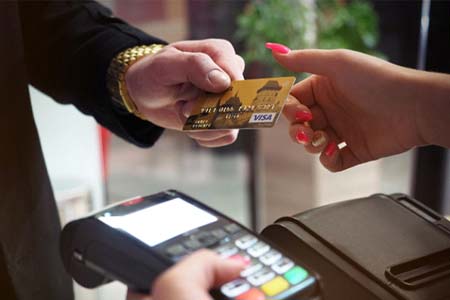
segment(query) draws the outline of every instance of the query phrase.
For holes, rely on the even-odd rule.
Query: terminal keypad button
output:
[[[216,230],[212,230],[211,233],[214,236],[218,239],[221,240],[228,236],[227,232],[226,232],[222,229],[214,229]]]
[[[242,229],[236,224],[232,223],[233,224],[228,224],[224,226],[225,230],[229,233],[232,234],[236,233]]]
[[[240,275],[243,277],[247,277],[253,274],[258,271],[260,271],[263,267],[263,265],[257,261],[253,261],[247,268],[246,267],[243,271],[242,270]]]
[[[286,280],[279,276],[277,276],[277,277],[261,286],[261,289],[267,296],[272,297],[288,289],[289,288],[289,284]]]
[[[172,245],[167,248],[166,247],[166,252],[169,256],[173,257],[177,257],[185,255],[189,252],[187,250],[183,245],[179,244],[174,244],[176,245]]]
[[[258,257],[264,254],[270,250],[270,246],[262,242],[257,242],[257,243],[248,249],[247,251],[250,255],[254,257]]]
[[[166,249],[166,253],[177,259],[191,252],[201,248],[211,248],[222,257],[242,261],[247,267],[240,273],[241,278],[234,280],[223,285],[220,290],[226,297],[238,300],[264,300],[277,295],[285,291],[301,282],[308,277],[308,272],[302,268],[295,265],[293,261],[285,257],[279,252],[273,249],[267,244],[261,241],[256,237],[241,229],[241,227],[235,224],[228,224],[221,228],[217,228],[207,231],[200,232],[186,239],[180,244],[171,245]]]
[[[235,242],[236,246],[240,248],[241,249],[246,249],[253,245],[258,241],[256,237],[252,235],[244,235],[236,240]]]
[[[283,274],[293,267],[294,265],[294,264],[290,259],[286,258],[282,258],[282,259],[276,262],[272,265],[272,269],[277,273],[279,274]]]
[[[271,271],[273,270],[267,269],[263,269],[263,270],[256,273],[247,277],[247,279],[252,285],[257,286],[261,285],[267,282],[273,278],[275,277],[275,273]]]
[[[272,250],[268,252],[259,257],[260,261],[266,265],[271,265],[281,259],[282,255],[278,251]]]
[[[235,280],[225,284],[221,287],[221,291],[224,295],[228,297],[233,298],[242,294],[248,291],[251,287],[249,283],[245,280],[241,279],[237,279]]]
[[[240,262],[246,266],[250,265],[251,263],[251,258],[247,255],[243,254],[245,255],[240,254],[236,254],[231,256],[228,258]]]
[[[308,277],[308,272],[302,268],[298,266],[296,266],[284,274],[284,276],[289,283],[293,285],[295,285],[301,282]]]
[[[203,247],[203,244],[198,241],[197,239],[191,238],[192,239],[188,239],[183,242],[184,246],[186,246],[188,249],[195,250],[199,249]]]
[[[214,245],[219,241],[218,238],[209,232],[201,232],[193,237],[193,239],[195,239],[205,247],[210,247]]]
[[[246,292],[236,297],[236,300],[265,300],[266,298],[264,294],[258,289],[256,288],[252,288]]]
[[[240,251],[239,250],[234,244],[226,244],[226,245],[216,248],[215,251],[221,256],[225,258],[236,254]]]

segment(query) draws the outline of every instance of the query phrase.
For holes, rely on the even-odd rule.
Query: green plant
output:
[[[317,47],[325,49],[346,48],[374,55],[381,55],[375,48],[378,41],[378,23],[377,16],[372,7],[367,1],[353,1],[343,5],[334,0],[321,0],[317,2],[317,13],[318,29]]]
[[[235,35],[237,39],[244,42],[246,49],[242,55],[248,64],[257,62],[269,67],[273,76],[289,75],[290,73],[276,64],[271,55],[264,47],[265,42],[275,42],[287,45],[293,49],[316,47],[326,49],[345,48],[380,56],[380,53],[375,50],[378,39],[377,18],[375,11],[367,0],[355,0],[347,3],[341,0],[252,0],[245,10],[238,18],[238,30]]]
[[[273,62],[272,54],[264,47],[265,42],[275,42],[288,45],[292,48],[304,48],[308,46],[305,38],[305,34],[307,29],[306,14],[305,12],[308,8],[303,1],[293,0],[263,0],[261,1],[252,1],[247,7],[243,14],[238,17],[238,30],[235,37],[244,42],[246,49],[243,56],[247,63],[258,62],[271,67],[273,75],[277,76],[282,75],[286,75],[286,71]]]

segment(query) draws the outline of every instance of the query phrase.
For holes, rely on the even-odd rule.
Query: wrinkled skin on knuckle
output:
[[[228,40],[220,39],[209,39],[207,43],[209,50],[210,55],[214,58],[217,58],[225,53],[228,54],[235,54],[235,50],[233,45]]]
[[[187,62],[189,67],[190,66],[198,68],[198,67],[207,64],[205,63],[209,63],[210,59],[208,55],[203,53],[191,53],[187,58]]]
[[[218,46],[224,49],[230,50],[231,52],[235,53],[234,47],[230,41],[222,39],[216,39]]]

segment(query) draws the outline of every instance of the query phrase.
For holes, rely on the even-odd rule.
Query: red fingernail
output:
[[[313,120],[311,119],[313,118],[311,113],[307,111],[297,111],[295,115],[296,120],[300,122],[305,122]]]
[[[268,42],[265,44],[266,48],[270,49],[275,52],[278,53],[282,54],[286,54],[290,52],[291,50],[291,49],[284,45],[278,43],[274,43]]]
[[[246,256],[247,255],[242,256],[242,255],[237,254],[230,257],[228,258],[231,260],[233,260],[239,262],[244,265],[247,266],[251,263],[251,261],[250,257]]]
[[[296,139],[298,143],[303,144],[307,144],[309,142],[309,138],[304,131],[300,130],[299,130],[296,135]]]
[[[326,156],[330,157],[331,156],[336,152],[337,148],[337,144],[334,142],[330,142],[325,149],[325,152],[324,152]]]

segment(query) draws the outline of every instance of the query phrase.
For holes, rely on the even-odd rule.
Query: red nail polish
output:
[[[311,119],[313,118],[311,113],[307,111],[297,111],[295,115],[296,120],[300,122],[305,122],[313,120]]]
[[[337,148],[337,144],[334,142],[330,142],[325,149],[325,152],[324,152],[326,156],[330,157],[331,156],[336,152]]]
[[[251,262],[251,258],[245,255],[243,256],[239,254],[237,254],[228,258],[228,259],[236,261],[244,265],[244,266],[248,266]]]
[[[266,45],[265,43],[266,48],[270,49],[275,52],[278,53],[282,54],[286,54],[290,52],[291,50],[291,49],[284,45],[276,43],[267,42]]]
[[[296,135],[296,139],[298,143],[303,144],[307,144],[309,142],[309,138],[305,133],[304,131],[300,130],[299,130]]]

